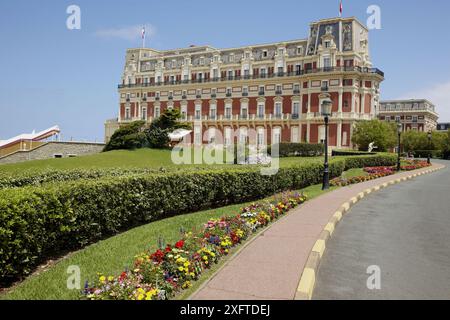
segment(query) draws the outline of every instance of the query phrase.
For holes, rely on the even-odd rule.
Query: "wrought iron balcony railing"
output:
[[[354,66],[352,67],[333,67],[310,69],[306,69],[298,71],[293,72],[275,73],[263,75],[229,76],[221,78],[206,78],[191,80],[171,80],[163,82],[154,82],[135,84],[122,84],[118,85],[119,89],[125,88],[146,87],[150,87],[166,85],[176,85],[198,83],[207,83],[215,81],[225,82],[226,81],[237,81],[251,79],[257,79],[279,77],[285,77],[300,76],[312,74],[340,72],[357,72],[371,74],[376,74],[384,78],[384,72],[377,68],[370,68],[364,67]]]

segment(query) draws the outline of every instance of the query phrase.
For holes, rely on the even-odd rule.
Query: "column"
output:
[[[366,92],[364,88],[361,93],[362,97],[361,95],[361,103],[360,107],[362,115],[363,114],[365,114],[365,104]]]
[[[311,111],[311,93],[308,93],[308,110],[307,108],[308,115]]]
[[[307,133],[306,142],[309,143],[310,141],[310,123],[308,120],[307,125]]]
[[[355,113],[356,96],[356,94],[355,90],[352,90],[351,103],[351,113]]]
[[[338,121],[337,128],[337,148],[341,148],[342,146],[342,121]]]
[[[343,89],[340,89],[339,92],[338,110],[339,113],[342,114],[342,107],[343,93]]]

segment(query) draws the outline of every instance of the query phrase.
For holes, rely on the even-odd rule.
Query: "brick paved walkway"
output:
[[[379,185],[392,180],[430,169],[426,168],[410,172],[406,172],[342,188],[309,201],[290,212],[287,216],[275,223],[271,227],[261,234],[235,256],[199,290],[190,297],[194,300],[223,300],[294,299],[303,269],[311,250],[319,236],[330,219],[342,204],[359,193],[371,187]],[[441,165],[433,165],[434,169]]]

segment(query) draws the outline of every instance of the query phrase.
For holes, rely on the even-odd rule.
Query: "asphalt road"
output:
[[[329,241],[319,269],[313,299],[357,299],[450,299],[450,171],[448,167],[434,173],[392,186],[368,196],[355,205],[340,223]],[[376,268],[367,273],[369,266],[379,266],[379,289],[368,289],[367,280],[371,277],[369,282],[376,285]],[[450,167],[450,162],[443,162]]]

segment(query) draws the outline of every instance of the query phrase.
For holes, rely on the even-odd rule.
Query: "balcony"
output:
[[[200,93],[199,95],[198,93],[196,96],[197,99],[200,99],[201,97]]]
[[[216,94],[214,93],[212,93],[211,96],[211,98],[216,98]]]
[[[275,93],[277,95],[282,95],[282,90],[276,90]]]
[[[299,114],[297,113],[293,113],[295,114],[292,114],[291,118],[294,120],[300,119],[299,118]]]
[[[297,94],[295,95],[300,94],[300,90],[298,89],[294,90],[293,89],[293,94]]]
[[[243,91],[242,96],[248,96],[248,92],[244,92]]]
[[[232,93],[227,92],[226,95],[226,97],[232,97]]]
[[[173,96],[168,96],[168,100],[173,100]]]
[[[329,88],[328,86],[322,86],[321,89],[322,92],[328,92]]]
[[[267,75],[268,74],[254,75],[250,78],[256,79],[271,78],[275,76],[282,77],[286,77],[301,76],[309,74],[332,73],[348,72],[349,73],[354,72],[370,74],[375,74],[384,77],[384,72],[377,68],[372,68],[352,66],[353,67],[333,67],[310,69],[304,69],[299,72],[279,73]],[[118,85],[118,89],[127,88],[132,88],[146,86],[173,85],[176,85],[194,83],[204,83],[216,81],[222,82],[231,81],[236,81],[247,80],[243,77],[228,76],[223,78],[213,78],[193,80],[180,80],[161,82],[152,83],[146,84],[122,84]]]
[[[264,96],[265,94],[265,92],[264,91],[260,91],[258,92],[259,96]]]
[[[182,99],[184,100],[187,99],[187,95],[182,95]]]

